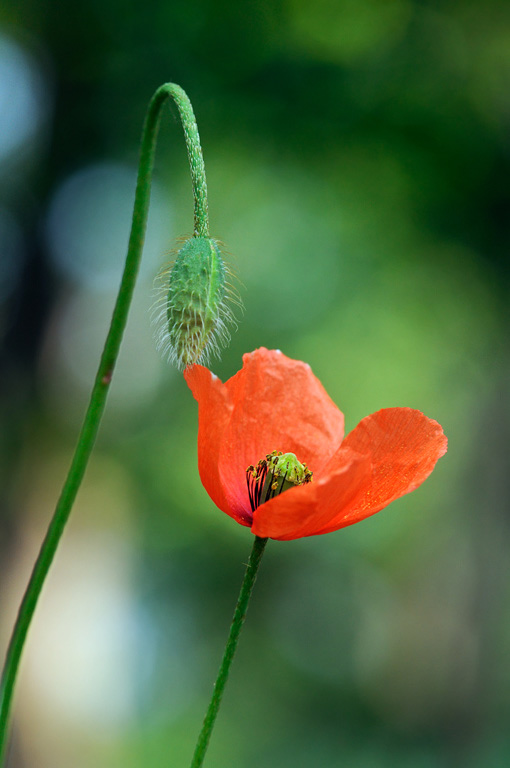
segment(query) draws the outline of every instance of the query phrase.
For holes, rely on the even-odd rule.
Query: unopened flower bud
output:
[[[194,236],[187,240],[180,250],[171,269],[163,274],[162,296],[157,304],[158,340],[158,347],[181,369],[193,364],[207,362],[211,353],[219,353],[220,346],[228,343],[230,339],[227,324],[235,321],[226,301],[232,292],[226,281],[227,270],[216,242],[211,238]]]

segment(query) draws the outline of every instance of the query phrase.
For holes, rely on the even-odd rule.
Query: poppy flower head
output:
[[[186,368],[184,376],[199,406],[198,459],[202,483],[215,504],[241,524],[248,526],[258,536],[286,540],[330,532],[359,521],[379,511],[394,500],[418,487],[432,471],[439,457],[446,452],[447,442],[439,423],[410,408],[387,408],[367,417],[344,439],[344,417],[306,363],[290,359],[278,351],[262,348],[243,356],[243,368],[224,384],[205,367],[197,365]]]

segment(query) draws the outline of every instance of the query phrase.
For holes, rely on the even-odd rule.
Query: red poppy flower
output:
[[[381,510],[394,500],[418,487],[432,471],[438,459],[447,451],[447,440],[439,423],[410,408],[387,408],[368,416],[344,439],[344,418],[308,365],[288,358],[280,352],[262,348],[243,356],[243,368],[224,384],[206,368],[198,365],[187,368],[183,374],[199,405],[198,460],[201,480],[210,497],[218,507],[258,536],[286,540],[326,533],[357,522]],[[307,477],[300,483],[273,497],[277,484],[271,477],[262,494],[262,483],[271,470],[272,452],[291,453],[306,466]],[[312,472],[314,481],[307,482]],[[263,476],[257,471],[264,468]]]

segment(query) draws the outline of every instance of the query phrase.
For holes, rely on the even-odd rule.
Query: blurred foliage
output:
[[[509,214],[510,6],[503,3],[338,0],[230,3],[224,0],[143,4],[90,0],[85,4],[20,1],[4,3],[0,12],[0,336],[1,379],[0,640],[4,649],[24,586],[66,472],[111,311],[127,242],[139,134],[148,100],[157,86],[168,79],[185,87],[197,113],[208,174],[212,232],[227,245],[245,307],[238,332],[214,370],[225,379],[240,367],[242,353],[264,344],[309,362],[345,415],[348,429],[378,407],[415,406],[441,422],[450,440],[449,452],[422,489],[358,526],[324,537],[269,545],[207,761],[213,767],[360,765],[366,768],[507,765],[510,758],[508,521],[509,367],[507,338]],[[189,761],[219,660],[250,545],[250,534],[216,509],[199,483],[196,465],[196,407],[179,374],[157,358],[149,318],[153,272],[170,259],[175,240],[192,229],[191,193],[181,129],[173,109],[162,121],[145,264],[96,452],[37,613],[22,669],[10,766],[183,766]]]

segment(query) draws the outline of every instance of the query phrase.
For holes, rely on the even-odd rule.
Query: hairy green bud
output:
[[[211,353],[219,354],[220,347],[229,343],[230,337],[227,325],[235,320],[227,302],[233,292],[226,279],[228,273],[216,241],[208,237],[194,236],[187,240],[179,251],[173,266],[162,274],[161,296],[156,305],[156,319],[158,324],[157,345],[167,357],[181,369],[194,364],[208,362]]]

